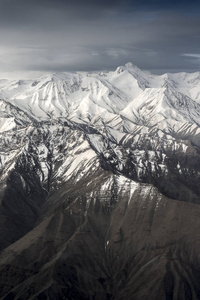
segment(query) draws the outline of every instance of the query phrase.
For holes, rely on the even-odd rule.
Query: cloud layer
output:
[[[130,61],[142,68],[158,73],[169,71],[191,71],[200,70],[199,50],[200,46],[200,6],[197,1],[186,1],[134,0],[109,0],[105,1],[91,0],[6,0],[0,0],[0,72],[23,71],[76,71],[83,70],[87,71],[113,69],[120,65]]]

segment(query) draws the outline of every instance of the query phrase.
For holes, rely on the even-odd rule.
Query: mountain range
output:
[[[90,73],[50,73],[33,80],[0,80],[0,295],[0,299],[35,299],[100,300],[104,299],[157,300],[200,299],[200,146],[200,72],[153,75],[136,67],[130,62],[123,66],[119,66],[115,71]]]

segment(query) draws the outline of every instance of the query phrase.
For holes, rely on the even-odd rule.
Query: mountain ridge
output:
[[[200,83],[199,73],[189,74],[184,73],[155,76],[141,70],[129,62],[112,72],[92,74],[48,74],[33,80],[1,81],[0,94],[0,232],[0,299],[87,299],[91,300],[114,299],[174,299],[200,299],[200,258],[199,253],[200,177]]]

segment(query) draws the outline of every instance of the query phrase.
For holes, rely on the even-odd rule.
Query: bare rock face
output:
[[[110,73],[96,76],[60,75],[45,76],[33,82],[6,83],[1,92],[7,100],[0,101],[1,110],[0,119],[0,281],[0,299],[87,299],[91,300],[114,299],[150,299],[200,299],[200,257],[199,252],[200,230],[200,113],[198,94],[192,94],[191,81],[191,74],[177,77],[163,76],[162,87],[153,87],[156,79],[152,75],[146,74],[130,63]],[[180,80],[189,85],[187,95],[182,93]],[[193,81],[196,87],[198,78],[193,75]]]

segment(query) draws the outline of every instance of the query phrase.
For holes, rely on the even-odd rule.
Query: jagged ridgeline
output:
[[[104,73],[48,74],[34,80],[0,80],[0,261],[0,299],[46,299],[89,300],[116,299],[121,300],[200,299],[200,112],[200,73],[181,73],[158,76],[147,73],[129,63],[111,72]]]

